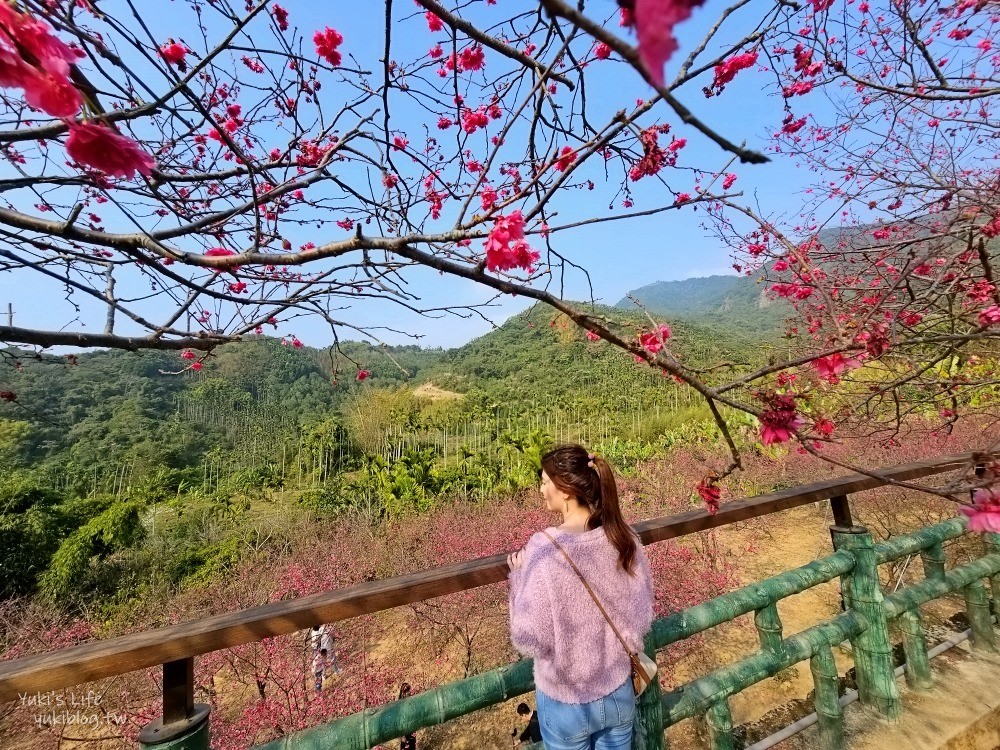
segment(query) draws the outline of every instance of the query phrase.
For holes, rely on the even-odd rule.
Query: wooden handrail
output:
[[[16,700],[20,695],[69,687],[301,630],[319,624],[342,620],[506,580],[508,572],[505,555],[501,554],[344,588],[203,618],[195,621],[84,644],[52,652],[0,662],[0,703]],[[724,526],[728,524],[827,499],[962,468],[980,459],[981,454],[966,453],[878,470],[885,479],[855,474],[723,504],[714,516],[703,509],[644,521],[633,525],[645,545],[651,543]]]

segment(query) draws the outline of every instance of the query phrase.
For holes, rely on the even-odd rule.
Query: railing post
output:
[[[996,618],[998,625],[1000,625],[1000,575],[995,575],[990,578],[990,592],[993,618]],[[983,536],[987,554],[1000,554],[1000,534],[992,533],[985,533]]]
[[[145,726],[139,734],[140,747],[144,750],[209,750],[209,720],[210,706],[194,703],[194,661],[193,656],[163,664],[163,704],[162,717]]]
[[[970,623],[972,645],[975,650],[993,653],[997,651],[992,625],[992,618],[988,599],[983,581],[979,580],[963,588],[962,592],[965,600],[967,616]]]
[[[929,580],[943,580],[945,575],[945,557],[941,543],[936,543],[920,552],[923,565],[925,578]]]
[[[813,677],[815,690],[814,697],[814,705],[818,719],[820,750],[843,750],[843,729],[842,708],[840,704],[840,680],[835,661],[830,646],[823,645],[810,659],[810,669]]]
[[[709,736],[709,745],[712,750],[735,750],[735,744],[732,717],[727,698],[723,698],[710,706],[705,715]]]
[[[933,686],[930,665],[928,657],[926,640],[923,631],[922,619],[918,608],[904,612],[899,618],[906,663],[905,677],[910,689],[927,690]]]
[[[637,719],[635,723],[636,731],[632,745],[632,750],[666,750],[666,743],[664,737],[664,724],[659,675],[652,682],[638,698],[636,707]],[[644,649],[651,658],[656,659],[656,651],[650,635],[646,637]]]
[[[897,719],[900,712],[899,695],[895,680],[892,653],[872,537],[866,529],[860,527],[844,528],[834,527],[832,531],[835,549],[849,551],[856,558],[853,570],[842,578],[842,586],[847,607],[862,616],[867,623],[867,627],[852,642],[857,678],[859,696],[862,702],[873,706],[889,720]]]
[[[754,623],[757,630],[762,651],[769,653],[779,653],[782,647],[782,624],[777,609],[776,604],[773,602],[767,606],[755,612]]]

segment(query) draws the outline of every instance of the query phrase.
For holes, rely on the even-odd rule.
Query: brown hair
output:
[[[619,554],[619,563],[625,571],[632,573],[636,554],[636,536],[625,521],[620,508],[616,481],[610,464],[600,456],[595,456],[578,444],[567,444],[558,446],[541,457],[541,467],[557,488],[573,497],[591,513],[586,526],[590,530],[602,527]]]

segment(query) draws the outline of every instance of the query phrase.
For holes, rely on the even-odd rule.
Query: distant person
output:
[[[323,638],[326,632],[326,625],[314,625],[308,632],[309,644],[313,651],[313,656],[315,657],[323,646]]]
[[[315,689],[317,693],[322,691],[328,665],[328,651],[324,648],[319,651],[313,658],[312,667],[315,678]]]
[[[527,721],[527,725],[517,738],[520,743],[533,743],[542,741],[542,735],[540,730],[537,711],[533,711],[526,703],[520,702],[516,710],[518,715],[525,721]],[[517,729],[513,731],[517,736]]]
[[[400,744],[400,750],[416,750],[417,746],[416,737],[416,733],[410,733],[401,739]],[[410,698],[412,690],[410,684],[407,682],[403,682],[400,687],[398,699]]]
[[[562,445],[542,456],[541,494],[547,509],[562,514],[562,524],[534,534],[523,549],[509,556],[511,643],[524,655],[533,657],[539,728],[547,750],[627,750],[631,744],[635,703],[629,652],[640,650],[653,618],[653,591],[649,564],[641,543],[622,517],[614,474],[609,463],[578,445]],[[604,616],[568,560],[573,562],[609,616]],[[619,641],[608,620],[619,632],[626,645]]]
[[[330,626],[323,626],[322,635],[320,641],[321,648],[326,650],[328,657],[328,669],[338,674],[340,673],[335,646],[336,639]]]

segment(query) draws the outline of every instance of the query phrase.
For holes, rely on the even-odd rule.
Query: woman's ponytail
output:
[[[632,573],[636,555],[636,536],[623,517],[620,506],[616,480],[610,464],[599,455],[591,461],[599,479],[599,499],[596,503],[587,527],[593,529],[602,525],[609,540],[619,553],[619,563],[626,572]]]

